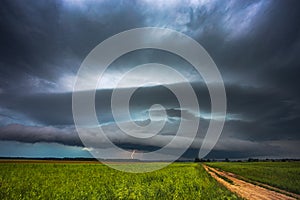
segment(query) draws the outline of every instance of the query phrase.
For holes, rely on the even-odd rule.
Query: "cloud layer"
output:
[[[208,1],[204,0],[168,1],[96,1],[92,0],[84,1],[67,0],[59,1],[2,1],[0,8],[0,141],[16,141],[24,143],[58,143],[69,146],[83,146],[74,128],[72,113],[72,91],[77,71],[83,59],[95,46],[107,38],[122,31],[137,27],[152,26],[170,28],[186,34],[198,41],[209,53],[217,65],[224,79],[227,94],[228,112],[223,133],[211,156],[218,157],[234,155],[236,157],[261,156],[300,156],[300,151],[295,147],[299,144],[300,116],[299,75],[300,28],[298,24],[300,3],[296,0],[286,1],[271,0],[239,1]],[[106,72],[96,94],[96,108],[100,125],[106,128],[114,142],[127,149],[149,150],[159,148],[165,144],[176,131],[182,112],[189,113],[190,118],[201,118],[197,139],[185,156],[194,157],[205,133],[210,116],[210,101],[207,89],[201,77],[189,63],[173,54],[156,50],[149,49],[127,53],[115,61]],[[200,104],[200,114],[180,107],[174,95],[164,87],[157,85],[138,89],[131,99],[131,117],[138,123],[143,124],[149,121],[148,111],[152,104],[162,104],[167,110],[168,122],[158,139],[143,141],[134,140],[129,137],[120,137],[120,131],[114,122],[110,106],[110,98],[112,90],[124,73],[135,66],[150,62],[155,62],[171,66],[185,76],[192,84]],[[141,74],[128,81],[129,88],[136,80],[145,80],[145,74]],[[90,79],[97,78],[97,74],[89,73]],[[175,85],[180,88],[180,83],[169,82]],[[157,76],[168,76],[157,72]],[[123,123],[130,121],[124,117]]]

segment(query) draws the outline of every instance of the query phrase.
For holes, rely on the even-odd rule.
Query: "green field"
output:
[[[213,163],[205,163],[209,166],[221,169],[225,171],[234,173],[243,177],[250,180],[259,182],[282,189],[287,191],[296,193],[300,195],[300,162],[246,162],[242,163],[238,162],[215,162]]]
[[[190,199],[238,199],[238,197],[223,187],[207,174],[201,165],[193,163],[175,163],[161,170],[149,173],[137,174],[127,173],[118,171],[101,164],[67,163],[0,163],[0,199]],[[126,164],[133,168],[140,164]]]

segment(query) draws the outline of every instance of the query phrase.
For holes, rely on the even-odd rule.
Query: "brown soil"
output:
[[[228,189],[241,197],[245,199],[254,200],[290,200],[299,199],[300,195],[295,194],[287,192],[284,193],[291,195],[290,196],[265,188],[266,185],[264,184],[263,183],[264,187],[259,186],[245,181],[238,178],[239,176],[236,175],[231,173],[220,171],[216,169],[203,165],[206,171],[214,178]],[[270,186],[269,188],[276,189],[274,188]],[[228,179],[231,181],[226,181],[226,179]],[[278,189],[277,191],[283,191]],[[224,177],[226,178],[221,178]]]

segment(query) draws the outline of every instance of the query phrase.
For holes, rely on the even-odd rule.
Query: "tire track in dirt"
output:
[[[236,175],[231,173],[220,171],[214,168],[203,165],[203,166],[208,173],[220,183],[226,187],[226,188],[235,193],[241,197],[245,199],[254,200],[293,200],[298,199],[300,198],[295,198],[281,193],[258,186],[240,179],[238,179]],[[300,195],[294,194],[296,197],[300,196]],[[227,180],[225,179],[229,180],[231,181],[225,181]]]

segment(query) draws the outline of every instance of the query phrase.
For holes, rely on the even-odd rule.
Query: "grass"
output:
[[[225,171],[234,173],[252,181],[256,181],[262,183],[281,189],[298,194],[300,194],[300,162],[247,162],[243,163],[223,162],[216,162],[214,163],[205,163],[209,166],[213,167],[218,168]]]
[[[216,175],[217,176],[222,179],[231,184],[234,184],[234,182],[226,177],[221,175],[217,173],[215,173]]]
[[[42,163],[0,163],[0,199],[98,199],[239,199],[236,195],[232,193],[215,181],[204,169],[201,165],[193,163],[176,163],[158,171],[149,173],[137,174],[127,173],[118,171],[101,164],[84,164],[78,163],[74,164]],[[134,168],[137,164],[128,165]]]

